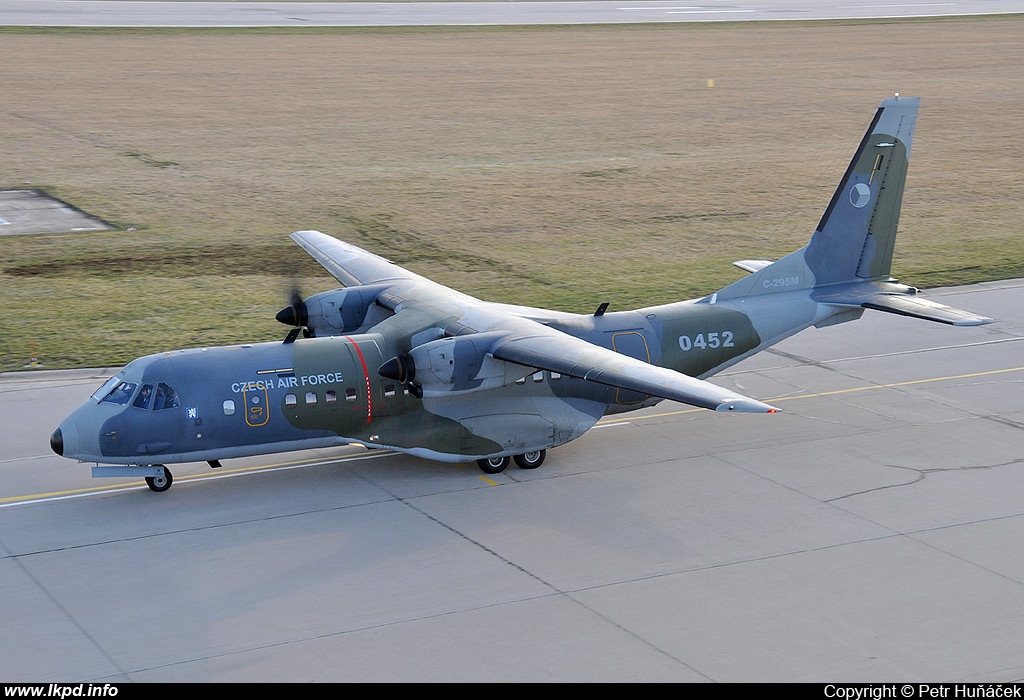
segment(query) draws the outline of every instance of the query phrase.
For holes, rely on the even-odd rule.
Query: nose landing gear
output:
[[[148,465],[115,465],[103,466],[98,464],[92,468],[92,477],[97,478],[115,477],[120,478],[126,477],[131,478],[144,477],[149,488],[155,492],[163,492],[170,488],[173,481],[173,477],[169,469],[160,464]]]
[[[169,489],[173,482],[173,476],[169,469],[162,465],[153,465],[163,470],[163,475],[151,476],[144,477],[148,486],[152,491],[160,493]]]

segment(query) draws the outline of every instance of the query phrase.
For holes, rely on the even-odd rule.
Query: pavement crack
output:
[[[824,500],[825,503],[833,503],[848,498],[869,493],[908,486],[921,482],[930,474],[953,472],[963,472],[981,470],[989,470],[1009,466],[1024,464],[1024,457],[1005,462],[988,465],[969,465],[949,467],[919,468],[893,464],[883,465],[891,468],[909,471],[916,476],[912,479],[902,483],[890,484],[861,490]],[[1024,426],[1017,426],[1023,428]]]
[[[762,351],[762,352],[784,358],[792,361],[800,365],[817,367],[848,376],[844,373],[826,361],[820,361],[780,350],[777,348],[768,348]]]
[[[1011,427],[1016,429],[1020,429],[1024,430],[1024,423],[1018,421],[1014,421],[999,415],[979,415],[980,418]]]

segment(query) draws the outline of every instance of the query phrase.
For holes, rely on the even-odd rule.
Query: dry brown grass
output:
[[[230,32],[226,31],[14,32],[0,35],[0,187],[40,186],[130,232],[0,238],[0,370],[22,366],[32,337],[46,366],[112,364],[167,347],[278,338],[285,330],[272,320],[291,277],[300,277],[310,293],[333,285],[285,237],[291,229],[318,228],[374,250],[433,278],[485,298],[586,311],[608,299],[618,308],[693,296],[736,279],[732,259],[778,256],[805,243],[879,100],[896,92],[923,97],[894,272],[920,286],[1024,275],[1021,111],[1024,106],[1024,18],[849,24],[779,24],[400,31]]]

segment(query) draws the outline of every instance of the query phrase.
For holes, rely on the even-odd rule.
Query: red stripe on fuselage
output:
[[[346,339],[351,342],[356,352],[361,363],[364,374],[367,400],[367,424],[370,424],[372,420],[372,398],[370,378],[365,360],[361,351],[356,342],[351,339],[351,337],[345,336]]]

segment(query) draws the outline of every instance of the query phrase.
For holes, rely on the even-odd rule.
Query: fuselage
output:
[[[51,442],[56,451],[76,460],[108,464],[143,465],[213,460],[352,443],[390,448],[442,461],[464,461],[550,448],[579,437],[603,415],[654,405],[659,399],[577,378],[506,363],[504,379],[499,385],[420,398],[406,384],[380,376],[377,369],[391,357],[408,350],[409,334],[393,334],[385,322],[350,335],[176,351],[141,357],[126,366],[61,423]],[[748,315],[729,305],[700,300],[635,311],[592,316],[547,312],[543,325],[626,355],[695,376],[707,376],[762,347],[764,341]],[[786,325],[804,327],[813,321],[813,302],[805,301],[800,319],[786,319]],[[537,323],[524,317],[530,311],[523,309],[518,322]]]

